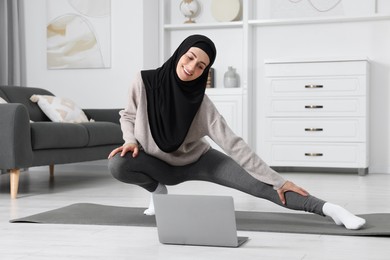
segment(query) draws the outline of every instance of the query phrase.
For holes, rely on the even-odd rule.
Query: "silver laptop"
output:
[[[248,237],[237,237],[236,223],[233,198],[229,196],[190,195],[159,195],[157,194],[153,196],[155,208],[156,218],[159,240],[161,243],[168,244],[194,245],[212,246],[233,247],[239,247],[248,240]]]

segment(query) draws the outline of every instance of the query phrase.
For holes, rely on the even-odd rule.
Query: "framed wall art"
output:
[[[77,69],[100,68],[111,68],[111,62],[111,0],[47,0],[47,69]]]

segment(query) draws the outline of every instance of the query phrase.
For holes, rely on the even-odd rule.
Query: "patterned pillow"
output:
[[[56,122],[64,122],[75,123],[88,122],[88,119],[84,112],[70,99],[46,95],[32,95],[30,99],[32,102],[37,103],[40,108],[47,116],[51,121]]]
[[[0,104],[4,104],[9,103],[7,101],[0,97]]]

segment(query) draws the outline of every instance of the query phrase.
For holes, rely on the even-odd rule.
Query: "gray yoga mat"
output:
[[[246,231],[276,232],[287,233],[323,234],[332,235],[363,236],[390,236],[390,214],[382,213],[358,215],[366,219],[367,223],[361,230],[348,230],[341,226],[335,225],[331,219],[312,214],[300,213],[274,213],[266,212],[236,211],[237,230]],[[85,203],[78,203],[61,208],[17,219],[10,220],[11,223],[30,223],[53,224],[75,224],[98,225],[133,226],[156,227],[155,217],[142,215],[145,208],[124,207]]]

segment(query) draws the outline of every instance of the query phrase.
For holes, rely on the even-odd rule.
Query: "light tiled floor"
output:
[[[121,183],[113,179],[103,167],[88,167],[84,165],[72,165],[56,167],[55,178],[50,181],[47,168],[34,168],[21,174],[19,198],[13,201],[9,197],[9,178],[7,174],[0,176],[0,260],[15,259],[167,259],[171,260],[180,259],[242,259],[344,259],[389,259],[390,238],[382,237],[358,237],[296,234],[257,232],[238,232],[239,235],[249,236],[250,240],[243,247],[233,248],[163,245],[159,243],[156,228],[74,225],[19,224],[9,224],[9,219],[20,217],[80,202],[100,203],[110,205],[144,207],[148,204],[149,194],[138,187]],[[362,178],[355,174],[283,173],[285,177],[302,186],[318,197],[342,205],[356,214],[382,212],[390,213],[390,174],[371,174]],[[169,193],[184,194],[203,194],[230,195],[234,197],[236,210],[246,210],[282,212],[288,211],[269,202],[252,197],[246,194],[210,183],[198,182],[188,182],[169,188]]]

